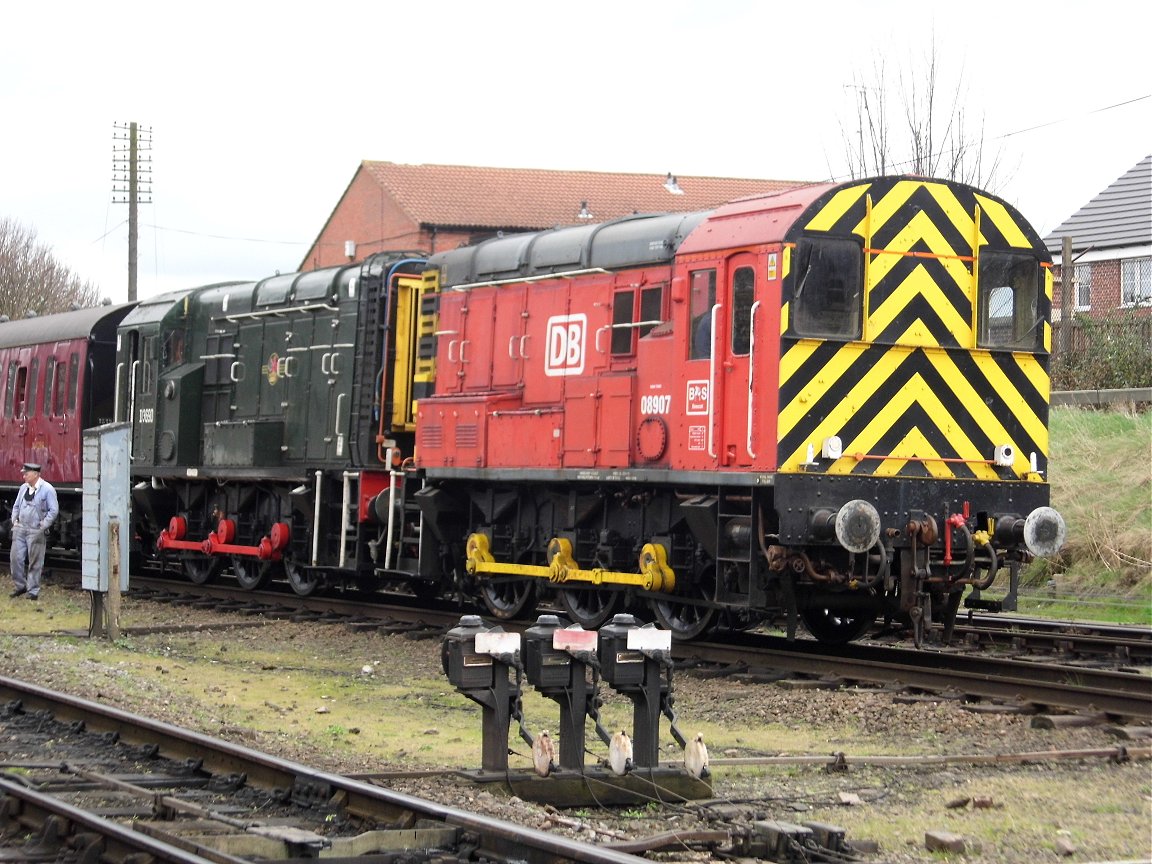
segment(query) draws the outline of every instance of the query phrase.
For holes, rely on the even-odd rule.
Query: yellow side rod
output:
[[[667,552],[661,544],[649,543],[642,548],[638,564],[640,572],[632,573],[601,568],[583,569],[573,560],[571,542],[565,538],[553,538],[548,545],[549,565],[517,564],[496,562],[491,552],[488,537],[477,532],[469,537],[466,547],[466,569],[471,574],[498,574],[542,578],[556,584],[582,582],[597,585],[606,584],[639,586],[645,590],[671,592],[675,587],[675,573],[667,564]]]

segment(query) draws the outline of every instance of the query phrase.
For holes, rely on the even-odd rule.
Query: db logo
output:
[[[585,313],[562,316],[554,316],[548,319],[546,333],[547,344],[545,370],[546,376],[561,376],[582,374],[584,368],[587,324]]]

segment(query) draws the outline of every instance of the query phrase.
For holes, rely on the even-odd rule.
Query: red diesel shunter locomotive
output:
[[[792,634],[799,620],[824,641],[850,641],[879,615],[903,616],[922,628],[932,618],[951,620],[966,587],[987,588],[1004,566],[1012,576],[1032,554],[1053,554],[1063,541],[1064,522],[1048,505],[1047,469],[1051,279],[1050,255],[1032,227],[1004,200],[959,183],[906,176],[804,187],[692,214],[648,215],[502,238],[431,256],[429,280],[439,295],[435,394],[417,404],[417,459],[424,530],[462,553],[477,590],[494,616],[513,616],[530,608],[540,592],[554,593],[573,620],[595,628],[617,611],[641,605],[680,638],[697,637],[720,623],[740,627],[782,615]]]

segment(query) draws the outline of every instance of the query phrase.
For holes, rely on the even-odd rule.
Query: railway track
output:
[[[229,864],[273,858],[300,860],[324,856],[382,862],[403,854],[404,861],[583,862],[590,864],[633,864],[639,860],[631,854],[574,841],[397,793],[365,782],[327,773],[190,731],[7,678],[0,678],[0,719],[7,755],[0,783],[0,856],[9,861],[76,860],[82,862]]]
[[[992,628],[982,619],[978,637],[957,638],[957,647],[912,649],[864,643],[833,647],[805,639],[793,641],[759,632],[725,633],[723,639],[674,644],[673,654],[681,665],[711,664],[734,672],[752,669],[850,683],[894,687],[925,693],[943,693],[985,706],[1015,706],[1019,711],[1099,713],[1114,721],[1142,725],[1152,724],[1152,679],[1140,665],[1148,666],[1152,636],[1147,629],[1032,621],[1016,616],[1004,628]],[[464,609],[445,604],[438,607],[376,598],[368,604],[362,596],[299,598],[274,592],[246,592],[226,584],[185,587],[177,582],[140,580],[138,588],[150,590],[152,599],[208,605],[224,610],[359,621],[365,627],[446,629],[455,625]],[[531,625],[532,621],[501,624],[507,629]]]
[[[984,706],[1007,705],[1022,711],[1096,713],[1121,723],[1152,724],[1152,629],[1021,617],[970,616],[959,625],[952,645],[913,649],[861,641],[845,646],[824,645],[807,639],[792,641],[756,631],[724,634],[722,638],[673,645],[675,660],[684,665],[708,664],[734,673],[751,669],[765,674],[782,673],[854,684],[896,687],[916,692],[945,694]],[[204,586],[153,576],[137,576],[133,582],[134,595],[162,602],[185,603],[231,612],[357,623],[364,627],[438,630],[452,627],[473,607],[446,603],[430,604],[397,595],[351,593],[304,597],[274,588],[248,592],[226,581]],[[529,626],[534,622],[499,622],[506,630]]]

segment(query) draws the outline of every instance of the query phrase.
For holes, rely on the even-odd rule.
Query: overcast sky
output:
[[[52,2],[5,4],[0,52],[0,214],[30,227],[61,261],[118,303],[127,297],[127,205],[112,203],[114,124],[135,121],[151,130],[152,202],[140,210],[139,296],[230,278],[256,278],[296,269],[362,160],[810,180],[845,177],[844,129],[855,122],[851,85],[886,55],[890,71],[924,61],[934,32],[945,90],[963,76],[966,119],[984,123],[985,153],[1001,151],[1003,181],[996,190],[1046,234],[1152,150],[1152,76],[1147,29],[1130,4],[1103,0],[1077,7],[978,0],[957,4],[898,2],[694,2],[631,0],[564,2],[326,2],[321,4]]]

